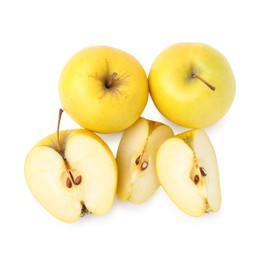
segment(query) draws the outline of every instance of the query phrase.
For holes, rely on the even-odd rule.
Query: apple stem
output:
[[[109,89],[112,85],[114,80],[117,76],[117,73],[115,72],[113,72],[109,80],[106,84],[106,88],[108,88]]]
[[[64,111],[63,109],[59,109],[58,123],[57,128],[57,142],[59,151],[63,159],[69,176],[66,181],[66,185],[69,189],[70,188],[72,187],[72,183],[76,185],[80,185],[82,178],[80,174],[74,181],[74,178],[70,170],[70,167],[68,162],[66,158],[65,159],[64,151],[61,146],[60,137],[60,125],[62,114]]]
[[[196,78],[200,80],[201,81],[206,85],[213,91],[215,91],[216,87],[215,87],[210,84],[205,80],[196,74],[194,73],[192,73],[192,78]]]
[[[64,111],[63,109],[59,109],[58,123],[57,128],[57,140],[59,151],[61,155],[65,162],[66,162],[65,155],[64,157],[64,152],[61,146],[60,141],[60,123],[63,111]]]

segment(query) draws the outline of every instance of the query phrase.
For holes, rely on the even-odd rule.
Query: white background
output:
[[[260,72],[259,1],[162,1],[101,1],[97,0],[89,1],[15,1],[9,0],[0,2],[0,76],[1,146],[0,198],[1,202],[0,225],[0,259],[90,259],[237,259],[260,259],[260,222],[260,186],[259,157],[260,106],[259,83]],[[56,219],[40,206],[30,192],[25,182],[23,170],[24,160],[28,152],[36,142],[56,130],[58,110],[60,106],[58,95],[58,81],[61,70],[67,60],[76,52],[85,47],[95,45],[109,45],[129,52],[140,61],[148,74],[151,63],[161,50],[171,44],[184,41],[197,41],[210,44],[224,54],[232,66],[237,81],[237,91],[233,105],[224,118],[212,126],[205,129],[214,145],[219,164],[223,199],[221,211],[215,214],[208,214],[200,218],[192,218],[179,211],[166,195],[161,188],[145,203],[138,206],[116,200],[110,212],[103,217],[88,216],[73,224],[66,224]],[[170,124],[176,133],[185,130],[165,120],[149,101],[142,116]],[[115,154],[121,133],[114,135],[102,135]],[[65,114],[61,124],[61,129],[74,128],[78,126]]]

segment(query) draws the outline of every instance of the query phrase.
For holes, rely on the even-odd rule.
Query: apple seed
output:
[[[72,183],[69,177],[66,179],[66,185],[69,189],[70,188],[72,187]]]
[[[148,166],[148,162],[144,161],[141,165],[141,169],[142,171],[146,169]]]
[[[199,177],[200,176],[196,175],[194,177],[194,182],[196,185],[199,181]]]
[[[140,163],[141,155],[139,155],[135,161],[135,164],[138,165]]]
[[[79,185],[81,183],[82,177],[80,174],[74,181],[75,186],[76,185]]]
[[[207,174],[207,170],[206,172],[205,168],[201,167],[199,168],[200,170],[200,172],[202,176],[206,176]]]

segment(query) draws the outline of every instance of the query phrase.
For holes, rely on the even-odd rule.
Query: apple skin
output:
[[[200,43],[187,42],[174,44],[170,46],[161,52],[154,61],[151,67],[148,78],[151,97],[156,107],[166,118],[179,125],[190,128],[202,128],[210,125],[222,118],[229,109],[234,99],[236,86],[233,72],[226,58],[217,50],[206,44]],[[207,85],[197,78],[192,77],[195,74],[202,78],[210,84],[215,87],[215,91],[211,90]]]
[[[24,165],[24,173],[26,182],[30,190],[38,202],[52,215],[63,222],[72,223],[78,220],[82,214],[82,202],[86,207],[87,211],[83,215],[87,213],[92,213],[95,215],[102,215],[108,212],[113,204],[116,192],[117,182],[117,167],[115,159],[111,151],[105,142],[97,135],[85,129],[77,129],[75,130],[64,130],[59,132],[59,138],[61,147],[64,151],[65,157],[75,179],[78,175],[82,176],[81,183],[68,188],[66,181],[68,177],[65,161],[61,155],[57,139],[57,133],[52,134],[39,141],[27,154]],[[76,138],[81,138],[76,144]]]
[[[146,73],[140,63],[131,55],[121,50],[107,46],[93,46],[82,50],[75,54],[66,64],[61,74],[59,82],[59,94],[61,103],[64,110],[81,126],[92,131],[103,133],[111,133],[120,131],[125,129],[132,125],[139,117],[143,111],[148,100],[148,81]],[[112,74],[116,73],[111,85],[108,87]]]

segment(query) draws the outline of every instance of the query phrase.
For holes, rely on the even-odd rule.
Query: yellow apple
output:
[[[155,105],[162,114],[171,121],[184,127],[197,128],[205,127],[214,123],[224,116],[232,104],[235,94],[235,79],[230,65],[225,57],[217,50],[207,44],[199,43],[177,43],[163,50],[154,61],[151,67],[149,75],[149,84],[151,96]]]
[[[66,222],[74,222],[84,215],[91,213],[95,215],[103,215],[110,209],[113,203],[116,191],[117,181],[117,167],[115,159],[112,153],[107,145],[100,137],[86,129],[78,129],[76,130],[67,130],[58,132],[46,137],[35,145],[29,152],[25,160],[24,171],[26,181],[29,188],[37,200],[47,211],[60,220]]]
[[[140,63],[131,55],[121,50],[106,46],[93,46],[82,50],[75,54],[66,64],[61,74],[59,84],[59,94],[61,102],[63,108],[78,124],[87,129],[101,133],[111,133],[120,131],[126,129],[131,125],[139,118],[145,107],[148,99],[148,82],[146,74]]]

